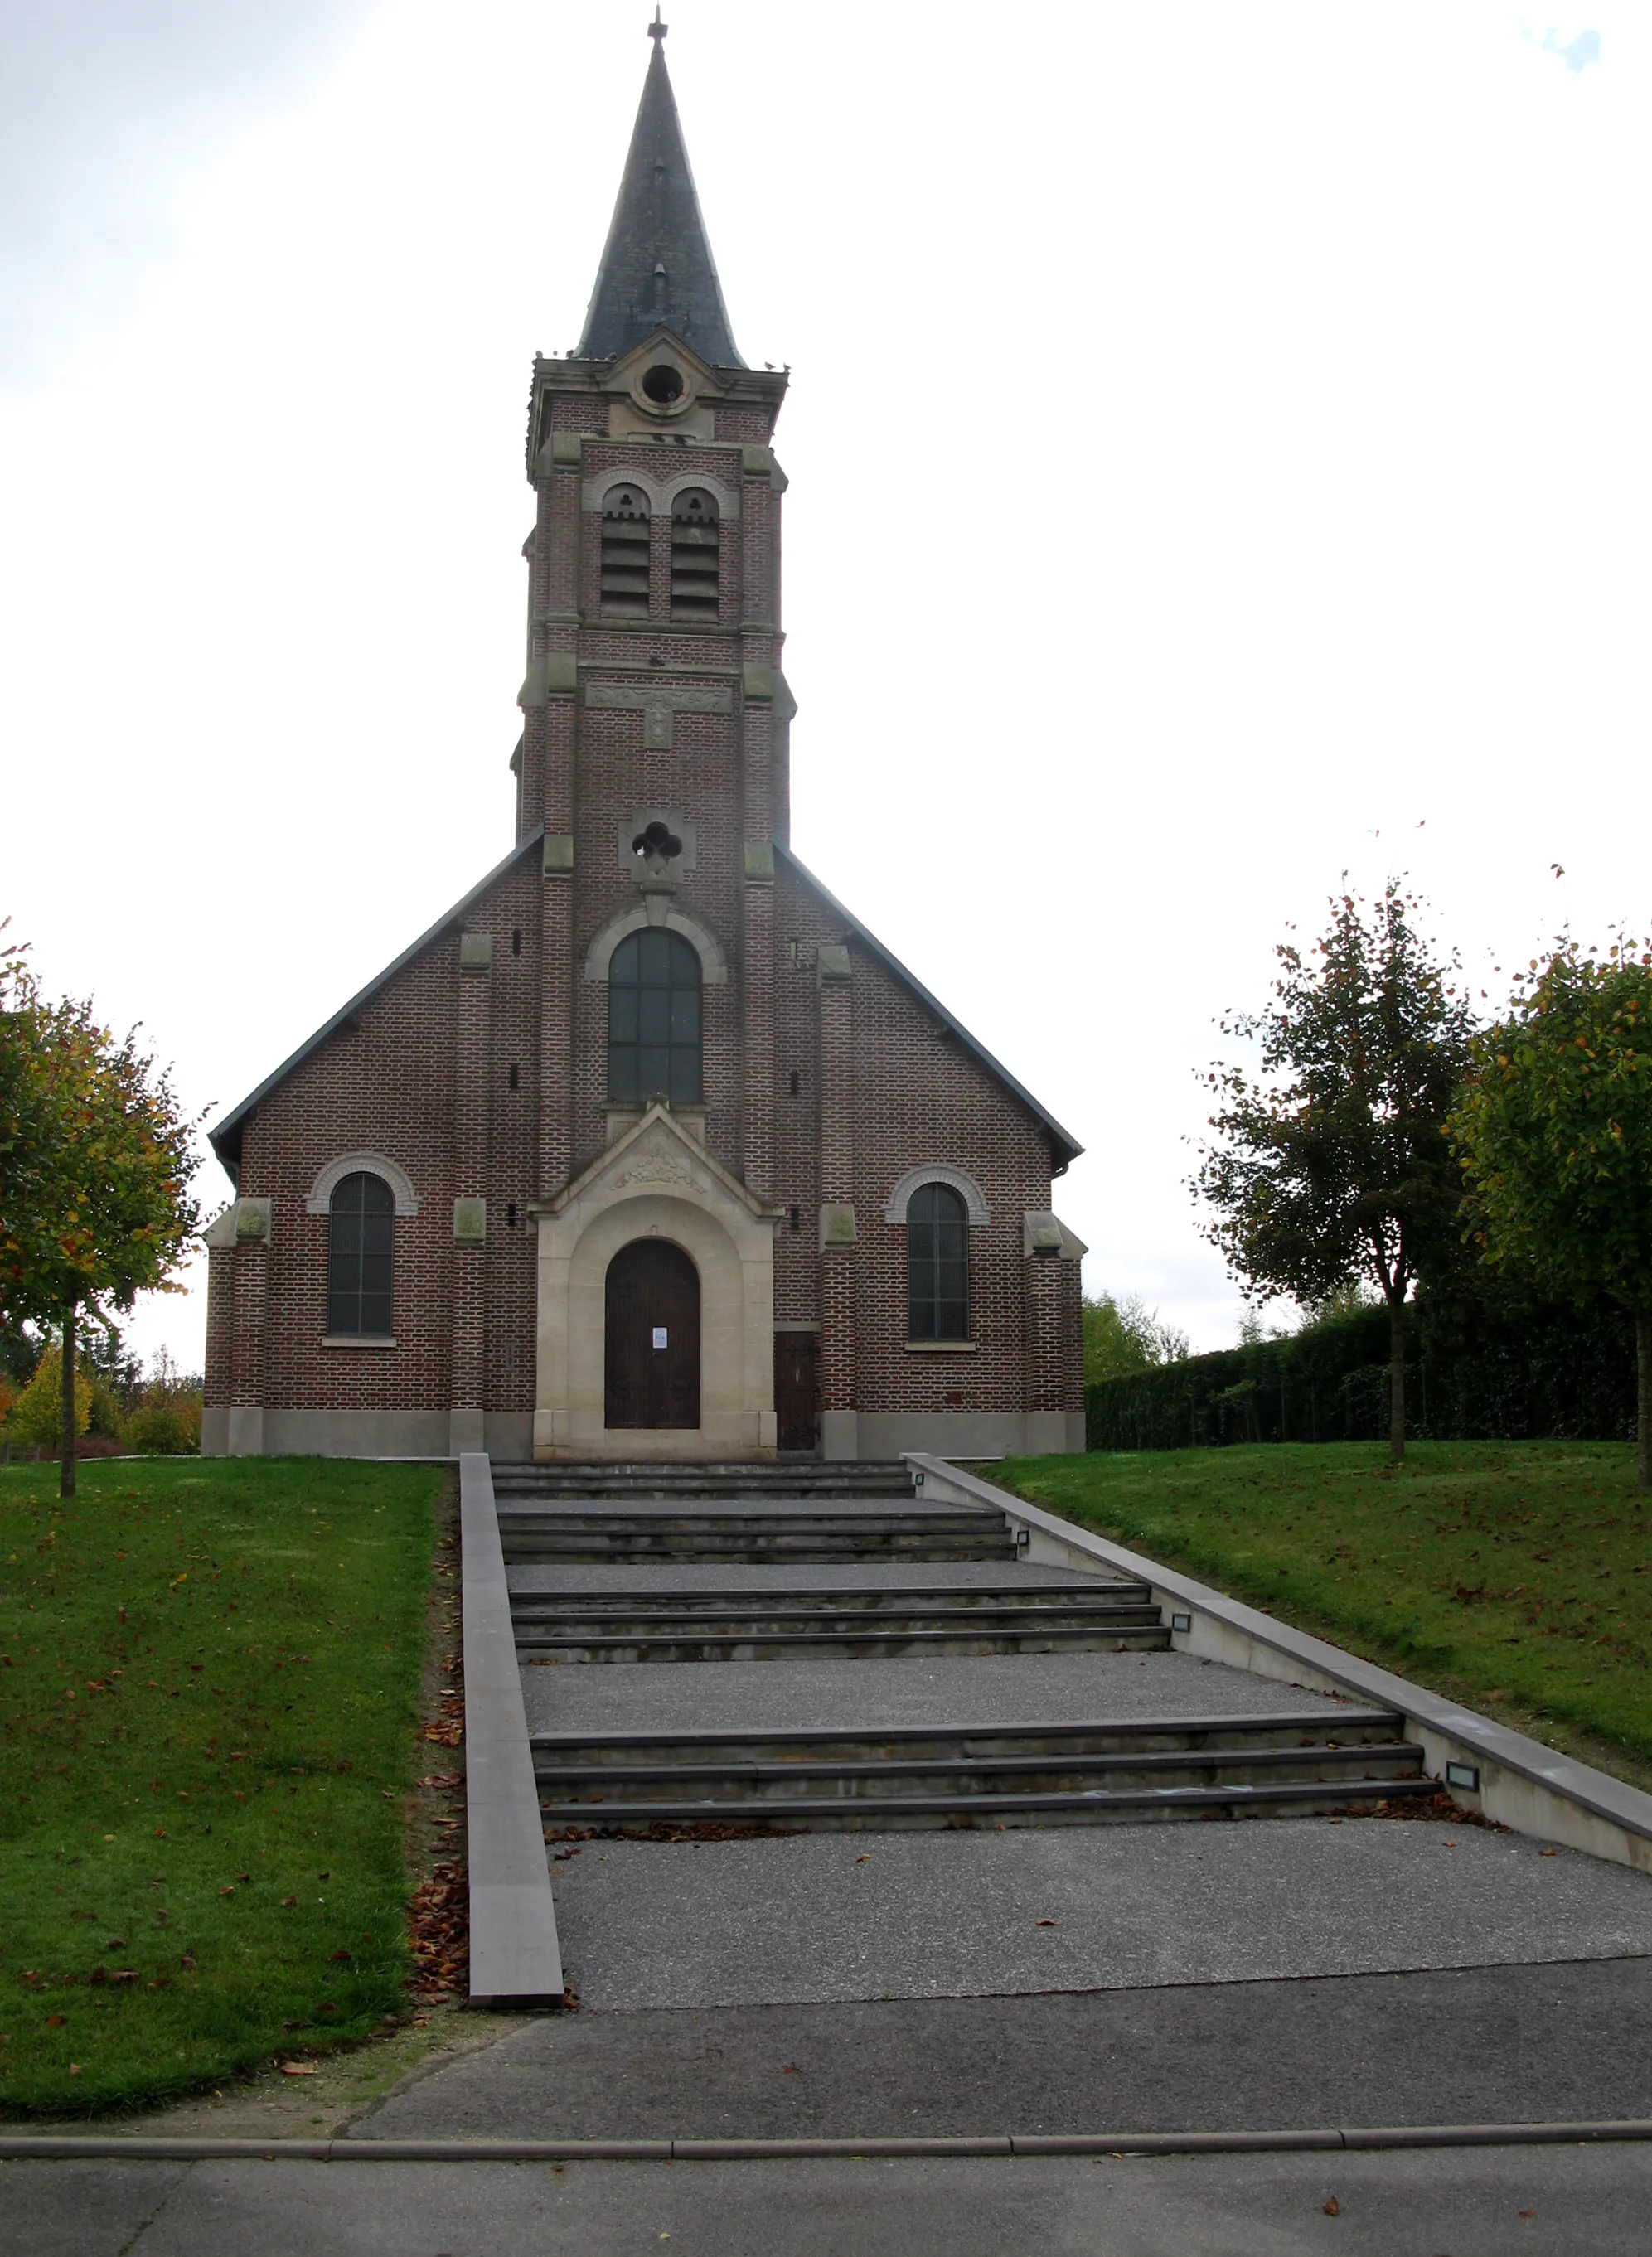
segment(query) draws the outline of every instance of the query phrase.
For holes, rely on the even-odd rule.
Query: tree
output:
[[[62,1495],[74,1495],[77,1318],[83,1310],[107,1322],[111,1309],[128,1310],[140,1291],[164,1288],[199,1227],[198,1210],[187,1188],[200,1162],[190,1148],[195,1123],[182,1118],[168,1076],[138,1050],[135,1029],[120,1044],[94,1019],[90,1001],[46,1001],[14,947],[0,955],[0,1314],[8,1322],[55,1323],[60,1331]]]
[[[1391,878],[1374,906],[1349,893],[1334,901],[1329,928],[1306,954],[1294,943],[1280,944],[1272,1001],[1258,1014],[1232,1014],[1222,1029],[1258,1044],[1263,1078],[1253,1081],[1239,1065],[1216,1065],[1207,1076],[1218,1106],[1209,1124],[1222,1142],[1205,1145],[1191,1187],[1214,1211],[1204,1235],[1221,1249],[1249,1298],[1288,1296],[1311,1308],[1363,1279],[1380,1291],[1390,1319],[1390,1463],[1404,1463],[1404,1305],[1423,1267],[1450,1247],[1461,1191],[1442,1131],[1468,1061],[1473,1024],[1466,1001],[1450,979],[1457,960],[1439,963],[1413,923],[1420,903]]]
[[[1184,1359],[1191,1350],[1188,1336],[1146,1309],[1139,1295],[1116,1296],[1105,1291],[1097,1297],[1085,1296],[1082,1306],[1083,1362],[1085,1383],[1128,1376],[1153,1367]]]
[[[1633,1312],[1636,1333],[1639,1486],[1652,1491],[1652,952],[1625,937],[1599,958],[1567,937],[1518,981],[1507,1018],[1478,1037],[1466,1093],[1447,1125],[1467,1192],[1468,1239],[1493,1269],[1578,1300],[1603,1292]]]
[[[18,1440],[32,1448],[60,1444],[63,1416],[63,1396],[60,1349],[54,1344],[45,1349],[32,1379],[18,1396],[11,1410],[8,1426]],[[82,1371],[75,1373],[74,1385],[74,1431],[78,1436],[89,1429],[92,1402],[92,1384]]]

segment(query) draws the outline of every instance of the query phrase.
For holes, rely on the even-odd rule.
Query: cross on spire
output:
[[[657,2],[654,21],[648,28],[648,36],[653,40],[663,41],[669,32],[669,26],[662,21],[660,7]]]

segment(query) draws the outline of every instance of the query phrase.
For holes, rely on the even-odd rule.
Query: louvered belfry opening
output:
[[[605,615],[647,619],[649,608],[649,515],[648,498],[637,486],[621,485],[612,488],[604,498],[600,555],[600,593]]]
[[[719,616],[720,528],[717,506],[710,495],[696,489],[678,494],[673,505],[670,549],[670,614],[673,619],[716,623]]]

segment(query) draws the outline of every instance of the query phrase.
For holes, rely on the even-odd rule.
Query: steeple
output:
[[[649,32],[653,49],[614,213],[578,350],[580,358],[610,359],[631,349],[658,327],[668,327],[706,364],[726,367],[744,366],[734,344],[698,199],[664,59],[663,42],[667,30],[657,10]]]

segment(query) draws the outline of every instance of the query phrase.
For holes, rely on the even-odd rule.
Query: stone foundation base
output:
[[[202,1414],[202,1452],[204,1456],[268,1455],[443,1459],[470,1449],[485,1449],[498,1462],[529,1461],[532,1455],[532,1414],[439,1409],[419,1411],[349,1411],[263,1408],[241,1405],[205,1409]]]

